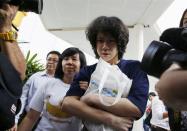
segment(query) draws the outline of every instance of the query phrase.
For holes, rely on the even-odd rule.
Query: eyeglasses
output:
[[[51,58],[47,58],[47,62],[51,62],[58,63],[58,60],[56,59]]]

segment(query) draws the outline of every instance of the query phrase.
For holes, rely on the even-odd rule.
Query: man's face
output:
[[[59,60],[59,59],[58,55],[54,54],[49,54],[46,61],[46,70],[51,72],[55,72],[57,65],[57,64]]]
[[[116,63],[118,60],[118,56],[117,43],[116,41],[110,34],[106,33],[98,33],[96,41],[96,46],[97,52],[99,56],[100,57],[107,62],[111,64],[116,64]]]

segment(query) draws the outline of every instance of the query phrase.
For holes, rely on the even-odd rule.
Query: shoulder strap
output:
[[[1,73],[0,78],[0,83],[2,86],[10,95],[15,97],[18,98],[21,96],[22,90],[22,82],[19,74],[12,65],[10,61],[9,60],[6,55],[1,52],[0,53],[0,75]]]

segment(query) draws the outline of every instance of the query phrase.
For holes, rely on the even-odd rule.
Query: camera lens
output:
[[[34,12],[38,14],[41,14],[42,13],[43,5],[43,0],[25,0],[23,4],[21,4],[19,10],[22,11],[28,12],[29,11]]]

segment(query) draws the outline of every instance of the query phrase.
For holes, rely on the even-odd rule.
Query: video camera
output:
[[[43,0],[0,0],[0,6],[1,8],[2,4],[7,3],[12,5],[19,6],[19,10],[21,11],[30,12],[34,12],[38,14],[41,14],[43,9]]]
[[[187,69],[187,28],[171,28],[166,30],[165,30],[160,37],[160,41],[152,41],[151,43],[146,50],[143,56],[141,64],[141,68],[150,75],[154,76],[158,78],[159,78],[164,71],[172,64],[174,63],[178,63],[183,69]]]

